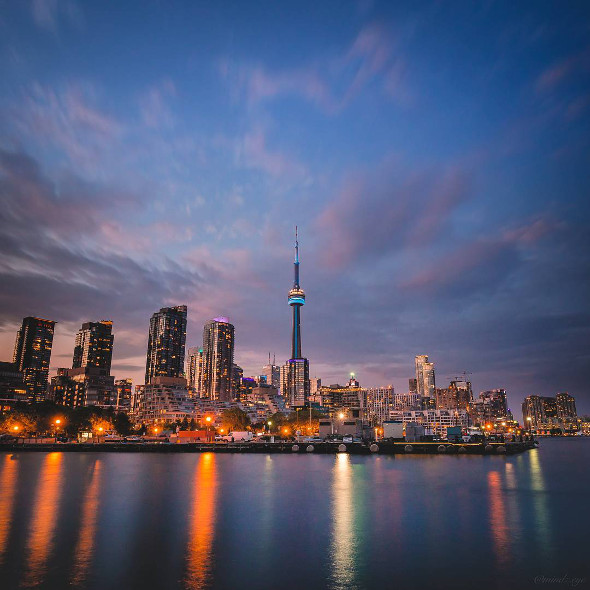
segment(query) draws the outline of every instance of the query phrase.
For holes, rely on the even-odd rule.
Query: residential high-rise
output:
[[[449,387],[445,389],[439,388],[435,388],[436,409],[460,409],[467,410],[469,405],[472,401],[472,395],[471,382],[464,380],[455,380],[450,383]]]
[[[577,418],[577,412],[576,405],[574,397],[565,392],[566,393],[558,393],[556,396],[557,412],[558,417],[568,419]]]
[[[469,404],[469,413],[473,424],[477,426],[482,424],[493,423],[497,420],[504,418],[508,418],[509,412],[507,405],[507,397],[505,389],[494,389],[480,392],[478,399],[472,400]]]
[[[417,379],[415,378],[410,378],[409,381],[409,392],[410,394],[414,394],[417,393]]]
[[[278,389],[280,388],[280,367],[275,364],[275,358],[271,363],[271,357],[269,352],[269,360],[268,364],[262,367],[262,375],[266,376],[266,383],[275,387]]]
[[[154,377],[163,376],[163,377],[184,378],[185,347],[187,318],[187,305],[166,308],[162,308],[151,316],[148,342],[145,383],[150,384]]]
[[[22,372],[19,372],[15,364],[8,362],[0,362],[0,412],[8,411],[14,405],[19,402],[27,401],[28,397],[26,388],[24,382]]]
[[[188,354],[188,386],[191,397],[195,398],[202,397],[203,389],[203,379],[204,357],[204,353],[203,348],[198,348],[194,347],[189,349]]]
[[[541,430],[549,430],[555,427],[560,427],[563,423],[558,414],[558,408],[557,399],[553,397],[546,397],[534,395],[530,395],[525,398],[522,405],[522,410],[525,427],[530,427]]]
[[[96,406],[106,408],[113,408],[117,406],[117,389],[114,382],[114,377],[110,375],[113,348],[112,321],[101,321],[84,323],[76,336],[73,357],[72,368],[59,368],[57,374],[51,381],[51,394],[54,401],[59,404],[72,407],[87,406]]]
[[[13,361],[17,371],[23,373],[23,379],[27,392],[28,402],[44,401],[46,394],[52,345],[54,332],[55,321],[32,317],[25,317],[18,332],[16,340]]]
[[[105,369],[109,375],[111,367],[114,337],[112,333],[112,321],[103,320],[98,322],[88,322],[83,324],[76,336],[73,358],[72,368],[94,367]]]
[[[244,380],[243,371],[242,367],[235,364],[232,367],[232,392],[233,398],[238,399],[240,396]]]
[[[294,284],[288,295],[288,304],[292,307],[293,313],[292,340],[292,352],[291,357],[287,362],[289,368],[287,374],[286,395],[288,402],[291,407],[302,407],[307,403],[310,391],[309,370],[309,362],[307,358],[302,357],[301,348],[301,308],[305,303],[305,293],[300,286],[299,275],[299,264],[297,227],[296,230],[294,272]]]
[[[428,355],[419,355],[415,357],[415,361],[417,393],[418,393],[423,397],[435,398],[435,378],[434,363],[429,362]]]
[[[218,317],[205,324],[203,334],[203,348],[204,352],[203,371],[203,396],[212,400],[231,401],[234,396],[232,378],[232,372],[234,353],[234,328],[227,317]]]
[[[115,386],[117,394],[116,403],[116,407],[117,411],[130,412],[133,393],[133,381],[129,378],[115,380]]]
[[[381,426],[384,421],[389,419],[390,412],[394,409],[394,398],[395,392],[392,384],[384,387],[369,388],[367,391],[367,419],[370,425],[375,426]]]

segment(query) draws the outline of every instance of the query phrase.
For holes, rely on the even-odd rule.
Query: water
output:
[[[227,588],[331,589],[424,587],[429,588],[552,588],[568,586],[590,587],[589,533],[590,439],[542,440],[540,449],[515,456],[417,456],[277,455],[65,453],[0,453],[0,588],[158,589]]]

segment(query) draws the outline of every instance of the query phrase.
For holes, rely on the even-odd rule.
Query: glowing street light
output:
[[[19,430],[19,426],[18,425],[14,425],[16,426],[13,426],[13,431],[17,432]]]
[[[343,420],[345,416],[344,413],[340,412],[342,413],[339,413],[339,416],[340,420]]]
[[[59,426],[60,423],[61,425],[61,421],[60,419],[56,419],[55,422],[55,424]]]

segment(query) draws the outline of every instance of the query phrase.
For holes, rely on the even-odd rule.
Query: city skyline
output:
[[[428,2],[396,7],[386,3],[287,7],[252,6],[249,13],[187,5],[170,14],[164,6],[138,4],[141,23],[113,4],[9,3],[0,21],[0,59],[6,79],[0,94],[0,188],[5,204],[1,223],[0,359],[11,360],[15,334],[25,315],[57,320],[50,372],[70,365],[75,334],[84,322],[111,318],[115,335],[112,375],[143,380],[149,315],[163,306],[188,305],[187,347],[199,346],[203,324],[211,318],[228,315],[236,328],[235,357],[246,375],[259,373],[270,349],[281,362],[289,357],[290,318],[284,305],[284,290],[290,283],[291,226],[297,224],[305,241],[305,288],[314,305],[306,306],[304,339],[311,375],[336,383],[353,370],[365,386],[392,385],[405,392],[415,355],[427,354],[437,363],[437,379],[470,370],[475,392],[505,387],[513,405],[529,394],[549,395],[566,390],[576,397],[580,412],[589,412],[590,275],[587,158],[589,139],[587,9],[582,3],[565,12],[550,6],[443,6]]]

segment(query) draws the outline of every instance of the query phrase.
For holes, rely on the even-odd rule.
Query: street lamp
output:
[[[206,422],[207,441],[209,442],[209,424],[210,424],[212,419],[211,416],[206,416],[205,420]]]
[[[344,413],[340,412],[342,413],[338,413],[340,414],[338,415],[340,420],[343,420],[345,416]]]
[[[267,423],[269,431],[269,435],[271,431],[272,421],[269,420]]]
[[[16,432],[19,430],[19,426],[18,425],[14,425],[16,426],[13,426],[13,431]]]

